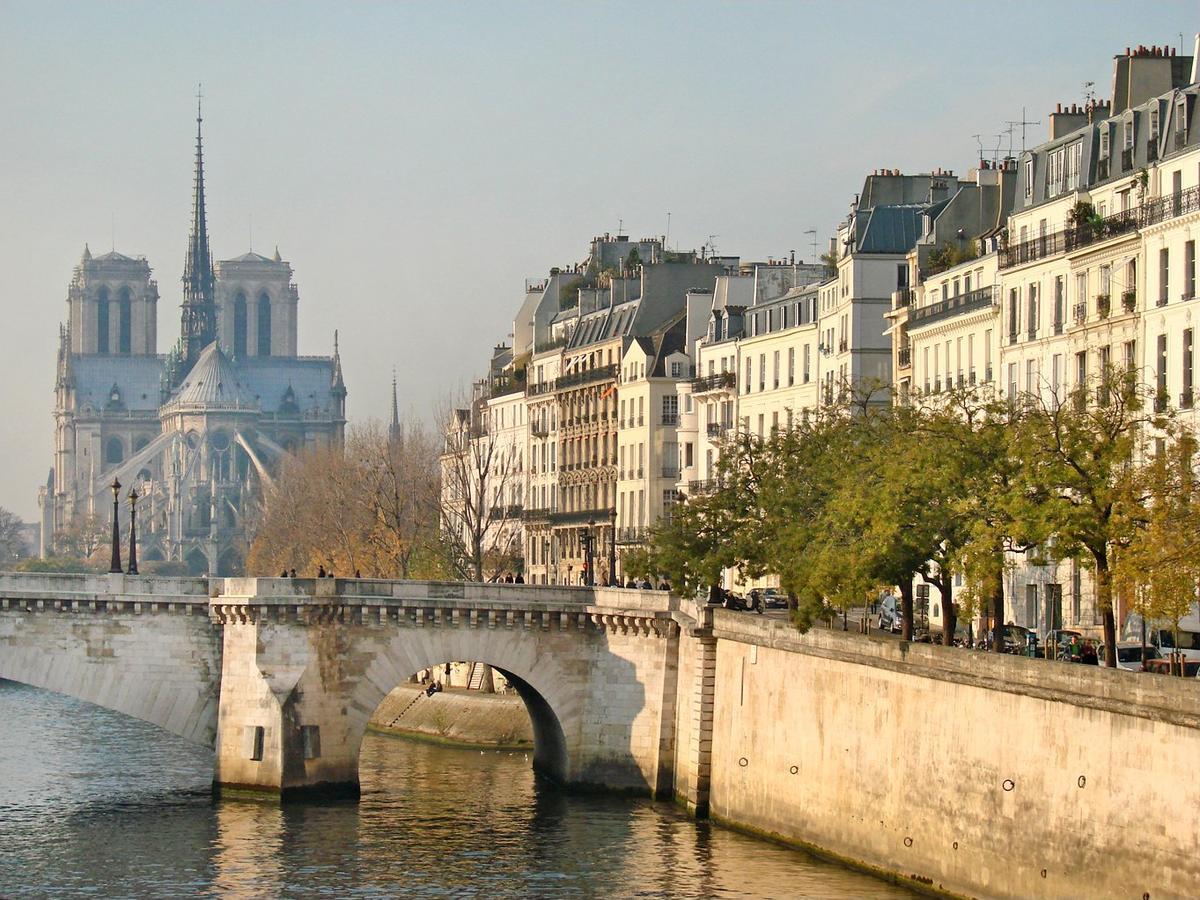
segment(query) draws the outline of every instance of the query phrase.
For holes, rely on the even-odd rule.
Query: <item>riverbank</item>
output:
[[[427,697],[422,686],[407,684],[395,688],[382,702],[367,726],[375,732],[413,737],[451,745],[513,750],[533,750],[532,727],[524,703],[516,693],[498,694],[451,687]]]

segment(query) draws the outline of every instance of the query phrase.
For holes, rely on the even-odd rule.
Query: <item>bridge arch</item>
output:
[[[431,648],[413,653],[401,642],[391,642],[384,658],[376,661],[391,671],[408,673],[393,682],[390,674],[382,683],[370,678],[370,688],[362,694],[362,706],[367,714],[359,721],[357,716],[352,734],[355,744],[356,772],[362,737],[370,719],[388,694],[396,687],[409,681],[413,673],[434,668],[448,662],[467,660],[487,664],[504,676],[522,699],[532,727],[534,741],[533,766],[538,773],[559,784],[566,784],[571,778],[571,744],[567,733],[577,736],[581,726],[579,684],[572,684],[571,674],[544,657],[535,663],[536,654],[525,652],[514,653],[510,642],[486,635],[468,655],[445,655],[445,651]]]

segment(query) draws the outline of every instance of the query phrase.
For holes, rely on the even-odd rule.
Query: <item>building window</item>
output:
[[[1182,375],[1182,392],[1179,404],[1181,408],[1192,408],[1193,376],[1193,328],[1183,330],[1183,348],[1182,359],[1183,366]]]
[[[132,324],[131,319],[132,306],[131,295],[129,288],[123,288],[119,294],[118,305],[118,352],[127,355],[131,353]]]
[[[247,302],[244,292],[238,292],[233,302],[233,348],[234,356],[239,359],[244,358],[247,354]]]
[[[1195,269],[1195,240],[1190,240],[1185,243],[1184,250],[1184,286],[1183,299],[1188,300],[1195,298],[1195,278],[1196,274]]]
[[[788,385],[791,386],[794,384],[795,372],[795,348],[793,347],[788,349]]]
[[[257,356],[271,356],[271,339],[272,317],[270,299],[268,294],[264,293],[259,296],[257,303]]]
[[[807,384],[811,379],[811,344],[805,344],[803,350],[803,382]]]
[[[1156,370],[1156,388],[1157,394],[1155,406],[1157,411],[1164,411],[1167,394],[1167,334],[1160,334],[1157,339]]]
[[[109,353],[109,331],[110,327],[109,318],[109,293],[107,287],[101,287],[97,296],[97,354],[105,354]]]
[[[1159,255],[1160,269],[1160,286],[1158,306],[1166,305],[1168,301],[1169,281],[1169,250],[1166,248],[1162,248]]]
[[[116,465],[120,463],[124,460],[123,446],[121,440],[116,437],[112,437],[104,444],[104,465]]]
[[[773,353],[773,381],[774,389],[778,389],[780,386],[780,377],[781,371],[780,366],[781,364],[780,353],[778,350]]]

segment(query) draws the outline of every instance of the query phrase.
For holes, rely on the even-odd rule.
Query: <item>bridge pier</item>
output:
[[[665,797],[673,790],[679,630],[664,594],[617,593],[531,590],[526,604],[501,603],[497,585],[382,584],[405,591],[404,597],[355,595],[360,585],[332,580],[303,583],[273,579],[227,579],[224,593],[211,601],[210,615],[222,627],[223,653],[214,785],[217,792],[254,792],[282,797],[357,796],[359,750],[369,719],[384,697],[419,670],[453,660],[475,660],[494,665],[510,679],[526,703],[535,735],[534,768],[568,787],[612,789]]]

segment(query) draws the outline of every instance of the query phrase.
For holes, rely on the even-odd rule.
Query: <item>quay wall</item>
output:
[[[811,847],[913,885],[964,897],[1077,897],[1083,884],[1092,896],[1167,898],[1200,896],[1200,683],[1184,680],[817,631],[802,636],[789,624],[716,609],[711,630],[717,648],[712,693],[711,769],[703,772],[704,754],[676,748],[676,794],[681,800],[709,775],[708,811],[717,820]],[[705,682],[691,678],[691,716],[701,715],[704,703],[695,690]],[[685,633],[681,654],[702,639]]]

